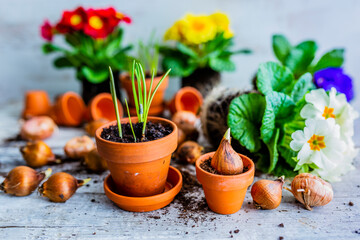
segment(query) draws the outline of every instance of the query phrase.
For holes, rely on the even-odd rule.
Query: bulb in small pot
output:
[[[280,205],[282,197],[282,187],[284,183],[284,178],[283,176],[274,181],[263,179],[258,181],[254,183],[251,189],[251,195],[253,199],[254,204],[257,208],[270,210],[268,209],[274,209],[278,207]]]
[[[332,200],[333,196],[333,190],[331,185],[327,182],[320,178],[309,173],[301,173],[294,178],[291,184],[291,189],[284,187],[288,190],[293,194],[296,199],[304,205],[306,209],[311,211],[313,206],[323,206],[327,204]]]
[[[180,145],[176,153],[176,157],[181,161],[186,163],[195,163],[197,159],[201,156],[204,148],[197,143],[193,141],[186,141]]]
[[[186,136],[184,132],[184,131],[179,128],[178,129],[178,146],[186,140]]]
[[[37,116],[39,117],[34,117],[28,120],[22,125],[20,133],[21,137],[25,140],[42,140],[47,138],[51,136],[57,127],[57,126],[53,120],[49,117],[45,116]]]
[[[95,137],[95,133],[97,129],[108,122],[109,122],[108,120],[104,119],[97,119],[99,120],[95,120],[90,122],[85,125],[85,130],[89,135],[93,137],[94,135]]]
[[[95,172],[100,172],[104,171],[108,169],[107,163],[98,153],[97,149],[95,147],[94,149],[89,152],[89,153],[85,155],[84,159],[84,163],[87,169],[88,169]]]
[[[45,182],[42,185],[38,190],[41,195],[46,197],[50,199],[50,201],[55,202],[65,202],[72,197],[72,196],[76,191],[78,188],[84,185],[91,180],[90,178],[82,180],[79,180],[67,173],[63,172],[58,172],[53,175]]]
[[[69,158],[76,159],[85,157],[85,155],[89,153],[91,150],[95,148],[95,145],[91,138],[87,136],[83,136],[79,137],[75,137],[68,141],[65,146],[64,149],[65,153]]]
[[[211,167],[215,169],[219,174],[226,175],[232,175],[239,174],[243,172],[243,162],[240,156],[235,151],[231,146],[230,127],[226,132],[220,143],[220,144],[211,161]]]
[[[44,142],[39,140],[40,141],[29,142],[24,146],[20,148],[20,151],[23,157],[27,164],[31,167],[40,167],[50,163],[58,162],[60,160],[56,160],[55,156],[52,151],[50,147]]]
[[[25,166],[18,166],[11,170],[8,174],[3,182],[0,186],[0,190],[4,191],[5,193],[17,196],[26,196],[32,193],[36,189],[40,182],[51,174],[51,169],[41,172],[37,172],[37,171],[29,167]]]

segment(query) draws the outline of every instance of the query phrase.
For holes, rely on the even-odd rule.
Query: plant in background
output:
[[[131,129],[135,142],[139,141],[140,143],[145,137],[145,133],[147,120],[149,111],[151,104],[156,92],[166,77],[170,73],[171,69],[170,69],[164,74],[159,82],[153,91],[152,90],[153,83],[155,75],[155,71],[152,71],[152,75],[149,90],[146,89],[145,74],[143,68],[141,64],[133,60],[133,65],[131,73],[131,79],[134,98],[138,123],[142,124],[141,130],[141,134],[140,138],[137,138],[132,124],[128,105],[126,98],[125,101],[129,118],[129,121]],[[109,70],[110,76],[110,87],[116,113],[118,129],[119,133],[119,137],[122,138],[121,121],[118,108],[113,75],[110,66]],[[136,81],[134,80],[136,75]]]
[[[286,37],[282,35],[273,35],[272,40],[273,51],[278,60],[283,64],[281,65],[288,67],[294,74],[296,78],[307,72],[309,72],[314,75],[314,82],[318,88],[323,88],[326,90],[330,90],[333,86],[340,92],[346,94],[348,101],[350,101],[353,97],[352,81],[350,77],[344,74],[342,67],[344,60],[344,49],[341,48],[333,49],[321,56],[319,60],[314,61],[317,49],[318,49],[316,42],[311,40],[304,41],[295,46],[292,46]]]
[[[146,43],[140,40],[138,44],[138,54],[137,59],[139,62],[144,68],[145,73],[155,72],[153,73],[156,77],[158,73],[159,59],[159,50],[160,46],[159,46],[158,42],[155,41],[155,34],[153,31],[149,39]]]
[[[43,46],[43,52],[47,54],[56,52],[60,55],[55,59],[54,63],[55,67],[59,68],[72,67],[76,69],[76,75],[77,79],[94,84],[100,84],[109,78],[108,66],[117,71],[128,68],[130,58],[125,53],[132,48],[130,46],[122,47],[121,44],[123,36],[123,29],[118,26],[121,22],[131,23],[131,19],[127,16],[117,11],[112,7],[105,9],[86,9],[79,7],[72,11],[64,11],[61,20],[54,25],[52,25],[46,20],[41,28],[41,35],[47,41]],[[67,44],[66,48],[52,42],[54,35],[62,35]]]
[[[172,75],[186,77],[193,73],[196,69],[203,68],[210,68],[216,72],[229,71],[235,70],[235,65],[231,60],[231,55],[242,53],[249,53],[250,51],[246,49],[235,51],[230,50],[233,43],[233,33],[229,26],[230,22],[227,15],[219,12],[209,15],[198,15],[188,14],[183,18],[174,23],[174,25],[168,29],[164,36],[165,41],[171,40],[176,42],[174,47],[166,46],[161,46],[160,51],[164,57],[162,62],[164,69],[173,68]]]

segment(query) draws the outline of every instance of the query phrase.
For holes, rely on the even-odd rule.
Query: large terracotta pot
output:
[[[165,92],[168,86],[169,77],[167,76],[162,83],[158,89],[154,97],[149,111],[149,115],[151,116],[155,116],[160,115],[163,111],[165,107],[164,104],[164,98]],[[130,113],[132,116],[136,115],[136,111],[133,92],[131,79],[129,75],[122,75],[120,78],[121,83],[122,87],[126,90],[127,95],[127,99],[129,106]],[[154,78],[154,79],[151,91],[154,91],[155,88],[161,79],[162,75]],[[151,78],[146,78],[145,83],[146,81],[146,91],[149,92],[150,88]],[[136,92],[138,90],[137,86],[137,82],[135,81],[136,88]]]
[[[200,92],[196,89],[192,87],[184,87],[177,91],[177,92],[172,99],[169,104],[169,109],[171,112],[173,114],[179,111],[188,111],[192,112],[197,115],[203,102],[203,98]]]
[[[241,154],[239,154],[243,161],[244,166],[249,169],[245,172],[240,174],[234,175],[225,175],[213,174],[203,170],[200,166],[201,163],[206,160],[213,156],[215,152],[211,152],[201,156],[196,162],[196,172],[197,178],[201,184],[202,184],[206,199],[208,205],[211,210],[217,213],[224,214],[231,214],[236,212],[241,209],[245,196],[248,187],[252,184],[254,177],[255,167],[253,162],[247,157]]]
[[[200,91],[203,97],[205,98],[211,90],[219,84],[221,80],[221,76],[220,73],[215,71],[210,68],[197,68],[193,73],[186,77],[183,77],[181,83],[181,87],[190,86],[195,88]]]
[[[35,116],[48,115],[51,107],[50,101],[48,95],[46,91],[38,90],[31,90],[26,92],[25,97],[25,102],[24,111],[23,109],[22,117],[26,119]]]
[[[58,125],[69,126],[77,126],[81,124],[83,120],[84,113],[86,108],[84,103],[81,97],[77,93],[71,92],[67,92],[57,97],[54,105],[51,110],[50,115]]]
[[[85,117],[87,121],[94,120],[105,119],[109,121],[117,120],[116,119],[116,115],[114,105],[112,99],[112,97],[110,93],[100,93],[93,98],[88,105],[86,115]],[[120,117],[124,116],[123,115],[123,108],[119,100],[118,101],[118,106]]]
[[[122,195],[137,197],[141,197],[152,196],[163,192],[165,185],[172,153],[177,149],[177,129],[176,124],[166,119],[155,117],[149,117],[147,121],[158,122],[170,125],[173,129],[172,133],[165,137],[157,140],[147,142],[135,143],[119,143],[106,140],[100,137],[103,128],[116,124],[116,121],[108,123],[97,129],[95,136],[99,154],[106,160],[113,180],[114,180],[118,193]],[[129,118],[124,118],[120,121],[124,124],[129,122]],[[133,123],[137,123],[137,117],[131,117]]]

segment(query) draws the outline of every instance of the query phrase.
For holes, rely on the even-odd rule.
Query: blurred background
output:
[[[112,6],[131,17],[133,21],[130,25],[123,24],[125,31],[125,37],[123,45],[130,43],[136,44],[139,39],[148,39],[151,33],[155,29],[157,38],[162,39],[164,33],[174,22],[189,12],[197,14],[209,14],[218,10],[228,14],[230,18],[232,28],[235,33],[235,49],[244,48],[249,48],[254,52],[250,55],[237,55],[233,57],[237,68],[235,72],[222,74],[222,81],[225,86],[230,86],[234,88],[251,89],[251,80],[257,70],[259,63],[267,61],[275,60],[271,45],[271,36],[275,33],[281,33],[288,37],[290,41],[294,45],[304,40],[313,39],[318,43],[317,57],[333,48],[342,47],[346,49],[344,66],[345,72],[353,78],[355,89],[355,98],[352,103],[356,106],[359,102],[360,84],[359,58],[360,54],[360,29],[358,25],[360,21],[360,1],[352,0],[299,0],[295,1],[283,0],[254,0],[250,1],[240,0],[183,0],[179,1],[149,0],[124,1],[94,0],[81,1],[77,0],[48,1],[43,0],[12,0],[1,3],[0,13],[0,105],[23,99],[24,91],[31,89],[43,89],[48,91],[51,97],[57,94],[70,90],[80,92],[80,83],[75,77],[75,69],[58,70],[54,68],[52,62],[54,55],[44,55],[41,50],[41,46],[44,42],[40,35],[40,28],[45,18],[54,23],[60,19],[62,11],[68,9],[73,9],[80,5],[84,7],[105,7]],[[179,87],[179,78],[172,78],[167,94],[167,98],[171,97]]]

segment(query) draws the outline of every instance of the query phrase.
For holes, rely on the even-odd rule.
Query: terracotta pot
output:
[[[213,156],[215,152],[211,152],[201,156],[196,162],[196,172],[197,178],[201,184],[202,184],[206,199],[208,205],[211,210],[217,213],[224,214],[231,214],[236,212],[241,209],[242,204],[244,200],[247,189],[252,183],[254,178],[255,167],[253,162],[247,157],[241,154],[238,155],[243,159],[244,166],[249,169],[245,172],[240,174],[234,175],[223,175],[213,174],[203,170],[200,166],[201,163],[206,160]]]
[[[164,98],[165,92],[168,86],[169,77],[167,76],[162,83],[158,89],[154,97],[149,111],[149,115],[151,116],[155,116],[160,115],[163,111],[165,107],[164,104]],[[122,75],[120,78],[121,83],[122,87],[126,90],[127,96],[127,100],[129,105],[130,113],[132,116],[136,115],[136,111],[135,106],[132,86],[131,79],[129,75]],[[153,91],[162,77],[162,75],[154,78],[154,79],[151,91]],[[150,89],[151,78],[146,78],[146,87],[147,93]],[[136,91],[138,89],[137,86],[137,82],[135,82],[136,87]]]
[[[153,117],[149,117],[147,121],[158,122],[169,125],[173,128],[172,133],[165,137],[157,140],[147,142],[135,143],[121,143],[108,141],[100,137],[103,128],[116,124],[116,121],[108,123],[97,129],[95,136],[99,155],[106,160],[113,179],[116,185],[117,192],[122,195],[140,197],[152,196],[160,193],[164,191],[165,184],[167,176],[172,153],[177,149],[177,126],[172,122],[163,118]],[[128,123],[129,118],[122,118],[121,123]],[[136,123],[138,118],[132,117],[132,122]]]
[[[197,68],[193,73],[186,77],[183,77],[181,83],[181,87],[190,86],[195,88],[200,91],[203,97],[205,98],[210,91],[219,84],[221,80],[221,76],[220,73],[215,71],[210,68]]]
[[[175,94],[173,98],[170,102],[169,104],[169,108],[172,114],[179,111],[189,111],[195,113],[193,114],[198,114],[200,108],[203,102],[203,98],[200,92],[196,89],[192,87],[183,87]]]
[[[109,93],[110,93],[110,89],[109,78],[104,81],[100,83],[95,84],[90,82],[85,78],[80,78],[82,79],[78,79],[82,82],[82,97],[85,103],[88,104],[92,98],[93,98],[97,95],[104,92]],[[120,83],[119,81],[115,81],[115,86],[116,92],[118,99],[121,99],[120,87]],[[121,72],[117,71],[113,71],[114,79],[117,79]]]
[[[167,178],[164,192],[160,194],[152,196],[146,197],[131,197],[120,195],[115,192],[115,185],[111,175],[107,176],[104,182],[104,188],[106,196],[118,206],[123,209],[128,211],[137,212],[146,212],[156,210],[166,206],[172,202],[174,198],[179,192],[182,186],[182,176],[179,170],[171,166],[170,165]]]
[[[25,104],[23,112],[22,117],[26,119],[35,116],[48,115],[51,107],[49,97],[46,91],[38,90],[31,90],[26,92],[25,99]]]
[[[116,120],[116,115],[113,102],[112,97],[110,93],[101,93],[97,95],[90,101],[90,102],[87,108],[86,116],[87,120],[92,120],[105,119],[111,121]],[[123,108],[119,100],[118,101],[118,105],[120,117],[124,116],[123,115]]]
[[[69,126],[77,126],[81,124],[83,120],[84,112],[86,108],[84,102],[81,97],[77,94],[73,92],[67,92],[56,98],[55,105],[52,107],[50,115],[58,125]]]

